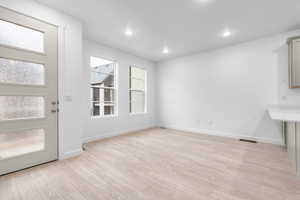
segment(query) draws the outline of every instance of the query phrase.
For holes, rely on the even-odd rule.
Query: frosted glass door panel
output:
[[[44,85],[45,80],[44,79],[44,67],[42,64],[38,64],[27,62],[12,60],[8,59],[0,58],[0,83],[25,84],[23,85]]]
[[[44,112],[45,106],[44,99],[43,97],[33,96],[0,96],[0,120],[11,120],[26,119],[39,118],[43,118],[44,116],[45,110]]]
[[[44,129],[35,129],[33,130],[16,131],[12,132],[0,132],[0,160],[22,155],[39,151],[44,150],[45,146],[45,133]]]
[[[28,28],[21,26],[2,20],[0,20],[0,44],[13,47],[29,50],[42,53],[44,52],[44,34],[41,32]]]

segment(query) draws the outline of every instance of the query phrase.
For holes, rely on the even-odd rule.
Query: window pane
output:
[[[110,104],[103,103],[97,102],[92,102],[92,108],[91,112],[92,116],[110,115],[113,115],[114,113],[114,105]]]
[[[131,108],[130,108],[132,113],[140,113],[145,112],[145,96],[144,92],[136,91],[131,91],[131,96],[130,94],[131,102]]]
[[[114,87],[114,64],[109,64],[100,66],[94,67],[92,67],[91,74],[91,84],[93,85],[105,87]]]
[[[114,87],[114,76],[112,75],[107,75],[103,82],[105,88],[106,87]]]
[[[92,88],[92,101],[100,101],[100,88]]]
[[[33,118],[40,118],[44,117],[44,98],[42,97],[30,96],[0,96],[0,120],[11,120]]]
[[[114,76],[109,74],[97,73],[93,73],[92,71],[92,80],[91,84],[95,86],[108,87],[114,87]]]
[[[104,106],[104,115],[113,115],[114,113],[114,106]]]
[[[91,112],[92,116],[108,115],[113,114],[114,114],[114,108],[113,110],[115,92],[114,89],[95,88],[93,88],[92,91],[92,105]]]
[[[92,102],[92,116],[99,116],[100,114],[100,106],[99,102]]]
[[[8,22],[1,20],[0,21],[0,44],[15,47],[38,52],[44,52],[44,34],[41,32],[28,28],[21,26]]]
[[[131,81],[131,89],[134,90],[145,90],[145,81],[143,80],[132,78]]]
[[[90,57],[91,77],[91,101],[92,99],[91,108],[91,112],[92,116],[97,116],[112,115],[114,114],[115,94],[116,96],[115,85],[115,76],[116,62],[96,57]]]
[[[1,58],[0,59],[0,82],[5,83],[25,84],[34,85],[44,85],[44,67],[42,64],[38,64],[27,62],[12,60]]]
[[[92,93],[93,93],[92,96],[92,101],[97,101],[103,103],[114,103],[114,99],[115,93],[114,89],[100,88],[93,88]]]
[[[32,130],[21,131],[9,132],[5,132],[1,131],[0,134],[0,160],[25,154],[43,150],[45,147],[45,133],[44,129],[36,129]]]
[[[100,102],[110,103],[114,103],[114,90],[110,89],[101,89],[100,92]],[[102,92],[103,90],[103,94]],[[105,96],[102,96],[103,95]]]
[[[138,79],[145,80],[146,73],[145,70],[144,70],[140,68],[134,67],[130,67],[131,71],[131,77],[134,78]]]

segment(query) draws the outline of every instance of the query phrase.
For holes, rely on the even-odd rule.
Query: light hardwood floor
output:
[[[88,200],[167,200],[171,199],[182,200],[300,200],[300,183],[292,169],[287,157],[287,153],[280,147],[275,145],[243,143],[236,140],[226,138],[194,134],[165,129],[152,129],[126,135],[87,144],[87,150],[81,156],[67,160],[54,162],[15,173],[0,177],[0,200],[41,200],[48,199],[75,200],[79,199]]]

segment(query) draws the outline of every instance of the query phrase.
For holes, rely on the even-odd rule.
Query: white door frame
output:
[[[58,111],[59,109],[58,116],[58,122],[57,126],[58,128],[57,132],[58,136],[58,159],[61,160],[65,159],[63,150],[63,141],[62,134],[63,132],[61,124],[62,124],[62,114],[61,110],[63,102],[63,87],[62,83],[63,75],[63,66],[68,67],[67,63],[66,62],[66,38],[65,40],[66,25],[62,26],[63,25],[58,25],[58,67],[57,71],[58,79],[58,102],[59,100],[58,107]]]

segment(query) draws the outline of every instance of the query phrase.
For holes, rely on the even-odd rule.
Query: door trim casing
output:
[[[65,101],[63,96],[72,96],[71,93],[70,82],[69,78],[66,80],[67,84],[63,85],[61,81],[66,79],[66,78],[63,77],[64,73],[68,74],[70,66],[67,62],[66,50],[67,42],[66,37],[66,33],[68,29],[67,25],[56,25],[58,28],[58,82],[58,102],[59,100],[58,109],[59,109],[58,116],[58,160],[62,160],[70,158],[81,154],[83,150],[81,148],[66,152],[63,151],[63,143],[64,145],[63,136],[63,126],[61,125],[63,120],[63,112],[60,111],[63,110],[63,105]],[[63,86],[65,87],[65,90],[63,90]],[[67,76],[65,77],[70,77],[71,76]]]

